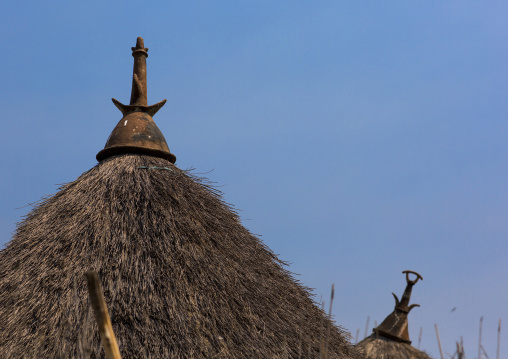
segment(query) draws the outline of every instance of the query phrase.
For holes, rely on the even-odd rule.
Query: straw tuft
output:
[[[417,349],[407,343],[400,342],[375,334],[373,334],[359,342],[356,346],[364,356],[365,359],[432,359],[428,354],[423,351]]]

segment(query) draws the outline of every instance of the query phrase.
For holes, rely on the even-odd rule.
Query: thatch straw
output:
[[[428,354],[415,348],[409,344],[386,338],[380,335],[373,334],[359,342],[356,346],[362,353],[366,359],[432,359]]]
[[[313,301],[308,290],[294,279],[281,262],[264,244],[241,225],[239,217],[222,200],[217,190],[163,159],[138,155],[122,155],[105,160],[38,205],[18,227],[13,239],[0,254],[0,358],[7,358],[104,358],[96,325],[91,323],[84,272],[93,269],[99,275],[122,357],[129,358],[259,358],[299,357],[300,347],[307,348],[313,357],[317,357],[320,344],[319,332],[322,320],[329,321]],[[357,352],[346,340],[349,336],[342,328],[333,326],[329,338],[329,358],[357,358]]]

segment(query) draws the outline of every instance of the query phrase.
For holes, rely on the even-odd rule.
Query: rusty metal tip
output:
[[[136,47],[139,48],[144,48],[144,39],[141,37],[137,37]]]

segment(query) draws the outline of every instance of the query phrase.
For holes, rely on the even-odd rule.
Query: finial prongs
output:
[[[406,270],[401,273],[406,274],[406,280],[408,284],[416,284],[418,280],[423,280],[423,277],[418,273],[414,271],[408,270]],[[409,278],[409,274],[412,274],[416,275],[416,279],[414,280],[410,280]]]
[[[418,304],[413,304],[409,306],[408,309],[408,313],[415,307],[420,307],[420,305]]]
[[[392,292],[392,294],[394,298],[396,303],[396,307],[398,306],[400,302],[396,294]]]

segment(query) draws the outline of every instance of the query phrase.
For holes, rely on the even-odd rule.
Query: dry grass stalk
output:
[[[94,311],[103,346],[107,359],[121,359],[121,356],[108,312],[101,285],[96,272],[90,270],[86,275],[88,285],[89,295],[92,307]]]
[[[497,343],[497,351],[496,358],[499,359],[500,351],[500,346],[501,328],[501,319],[500,317],[498,326]]]
[[[435,329],[438,345],[440,353],[440,358],[443,359],[444,359],[441,343],[438,329],[437,324],[435,324]]]
[[[457,359],[465,359],[465,354],[463,342],[463,337],[461,337],[460,342],[461,343],[457,342],[457,352],[456,350],[457,355]]]
[[[478,359],[481,359],[482,353],[482,346],[481,342],[482,338],[482,329],[483,317],[482,315],[480,319],[479,330],[479,334],[478,351]]]
[[[327,330],[325,340],[325,359],[328,355],[328,340],[332,323],[332,309],[334,297],[334,284],[332,284],[331,293],[330,305],[329,310],[328,317]]]
[[[368,335],[368,330],[369,326],[370,316],[368,316],[367,319],[365,329],[364,340]]]
[[[484,356],[488,359],[489,359],[489,357],[486,352],[484,347],[483,346],[482,344],[481,346],[481,350]]]
[[[324,317],[321,322],[320,332],[319,349],[319,358],[322,359],[326,359],[325,355],[324,346],[324,333],[323,335],[324,329]],[[325,305],[325,301],[322,301],[321,305],[321,309],[323,313],[324,311]]]

